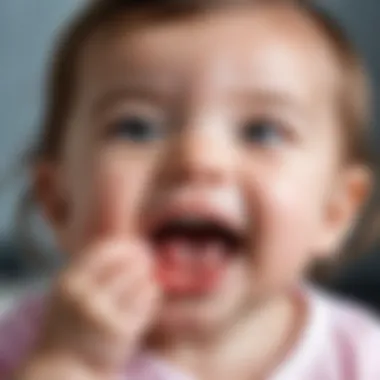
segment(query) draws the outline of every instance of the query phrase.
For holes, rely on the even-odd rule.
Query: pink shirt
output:
[[[338,300],[316,291],[306,291],[305,295],[309,305],[308,323],[304,330],[301,338],[289,354],[287,359],[275,372],[269,380],[380,380],[380,326],[374,317],[352,304]],[[0,326],[0,380],[8,380],[9,375],[19,364],[32,347],[43,316],[43,304],[41,300],[31,299],[23,304],[6,318]],[[144,380],[197,380],[142,352],[128,367],[121,379]]]

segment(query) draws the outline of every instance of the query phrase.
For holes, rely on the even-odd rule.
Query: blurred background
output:
[[[0,0],[0,245],[0,315],[25,292],[43,287],[48,280],[48,276],[59,261],[48,232],[37,213],[28,218],[17,212],[20,198],[25,190],[28,179],[22,160],[24,154],[33,144],[38,128],[41,110],[44,104],[43,91],[47,63],[56,35],[68,20],[83,4],[85,0]],[[320,0],[321,5],[331,11],[335,17],[339,19],[366,58],[368,66],[371,72],[375,89],[380,89],[380,48],[377,38],[380,34],[380,0]],[[365,257],[345,266],[333,283],[329,285],[337,291],[356,298],[380,311],[380,251],[375,249]],[[36,253],[31,244],[23,244],[22,231],[28,224],[32,227],[33,236],[39,236],[38,244],[42,249]],[[380,135],[380,110],[375,108],[374,141],[379,141]]]

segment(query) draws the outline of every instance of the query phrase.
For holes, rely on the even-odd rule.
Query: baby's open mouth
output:
[[[181,293],[203,293],[212,291],[217,287],[229,262],[245,251],[245,232],[226,218],[206,212],[187,211],[166,217],[157,222],[151,230],[150,237],[156,259],[160,281],[167,291]]]

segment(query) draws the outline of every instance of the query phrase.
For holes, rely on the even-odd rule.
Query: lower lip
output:
[[[192,274],[184,276],[184,275],[166,268],[158,267],[157,274],[158,280],[164,292],[169,294],[178,295],[199,295],[212,293],[217,290],[222,279],[224,270],[220,268],[208,272],[207,274],[203,273],[201,276]]]

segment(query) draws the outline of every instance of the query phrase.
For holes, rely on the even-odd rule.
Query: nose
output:
[[[183,183],[202,186],[221,186],[232,180],[234,174],[234,170],[236,159],[236,155],[233,144],[228,136],[222,130],[215,127],[193,128],[189,127],[184,129],[173,142],[173,148],[169,154],[166,168],[166,172],[170,182]]]

